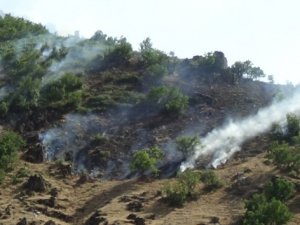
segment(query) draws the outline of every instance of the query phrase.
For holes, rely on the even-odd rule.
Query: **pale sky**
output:
[[[49,1],[43,0],[0,0],[0,9],[5,13],[23,17],[55,29],[60,34],[73,34],[77,29],[81,36],[89,38],[96,30],[101,30],[110,36],[118,37],[125,36],[135,49],[138,49],[139,43],[147,37],[151,37],[154,47],[167,52],[174,51],[178,57],[190,57],[217,50],[224,52],[230,64],[236,61],[251,60],[256,66],[260,66],[267,74],[274,74],[276,82],[284,83],[288,80],[294,83],[300,83],[300,27],[300,0],[294,0],[83,0],[53,0]]]

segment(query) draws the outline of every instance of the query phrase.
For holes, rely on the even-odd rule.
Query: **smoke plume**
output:
[[[256,114],[239,121],[232,121],[224,127],[215,129],[206,135],[201,141],[201,145],[196,146],[194,155],[181,165],[181,170],[183,171],[188,168],[192,168],[195,166],[197,159],[207,156],[211,156],[212,160],[208,166],[217,167],[225,162],[235,153],[241,150],[241,145],[246,141],[269,130],[273,123],[281,122],[286,119],[286,114],[291,113],[299,114],[300,110],[300,92],[298,92],[289,98],[273,104],[270,106],[262,109]]]

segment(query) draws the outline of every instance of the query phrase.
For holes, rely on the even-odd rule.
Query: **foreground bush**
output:
[[[196,187],[200,180],[200,176],[199,172],[189,169],[185,171],[178,174],[177,177],[176,181],[172,183],[170,183],[164,188],[163,192],[165,195],[165,199],[167,203],[171,206],[179,207],[182,206],[185,201],[192,198],[195,193],[195,191]]]
[[[265,192],[264,192],[267,199],[271,199],[274,198],[281,201],[285,202],[286,201],[291,197],[295,190],[295,185],[287,180],[282,178],[277,178],[267,184],[265,188]]]
[[[5,170],[10,169],[17,159],[17,154],[19,150],[23,147],[24,147],[25,143],[21,136],[14,132],[10,131],[7,131],[0,135],[0,169]]]
[[[283,225],[287,223],[292,217],[292,215],[289,210],[287,206],[279,200],[272,198],[272,199],[268,201],[265,195],[261,194],[255,194],[250,200],[246,202],[245,207],[247,211],[246,210],[245,216],[243,221],[243,225]]]
[[[281,169],[283,169],[289,171],[293,171],[297,173],[299,173],[300,169],[300,148],[297,146],[290,146],[286,143],[279,144],[278,142],[273,142],[269,150],[267,156],[275,165]]]

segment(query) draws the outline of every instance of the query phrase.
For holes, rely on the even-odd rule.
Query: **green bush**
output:
[[[181,152],[185,158],[189,157],[194,151],[194,148],[198,145],[200,145],[200,142],[198,137],[196,136],[184,136],[176,138],[176,146],[177,150]]]
[[[289,115],[288,113],[286,117],[287,121],[287,134],[286,134],[288,139],[292,139],[291,138],[298,135],[300,130],[300,120],[298,116],[294,114],[290,113]]]
[[[190,169],[178,174],[175,182],[169,183],[164,187],[163,192],[164,193],[166,202],[171,206],[179,207],[183,205],[183,203],[192,197],[195,193],[195,189],[200,179],[200,174],[199,172]]]
[[[154,84],[159,83],[159,82],[163,77],[167,75],[168,71],[166,66],[164,65],[158,64],[154,64],[149,66],[145,69],[144,76],[145,81],[146,79],[147,84]]]
[[[174,183],[170,183],[165,186],[163,190],[163,192],[165,196],[165,200],[170,206],[179,207],[183,205],[184,203],[188,198],[188,190],[187,185],[181,182],[176,182]]]
[[[200,179],[205,185],[207,190],[213,190],[222,187],[223,185],[222,181],[219,179],[213,170],[206,170],[201,172]]]
[[[274,198],[281,201],[285,202],[286,201],[291,197],[294,192],[295,189],[295,185],[292,183],[282,178],[278,178],[273,181],[270,182],[266,185],[264,193],[268,200]]]
[[[166,112],[166,113],[170,113],[179,114],[183,112],[187,109],[188,105],[189,98],[185,95],[177,88],[170,88],[168,87],[162,86],[160,87],[156,87],[151,89],[147,97],[147,100],[157,107],[157,108]]]
[[[280,201],[274,198],[268,201],[266,197],[264,195],[260,194],[256,194],[248,201],[247,201],[245,205],[246,211],[243,222],[243,225],[283,225],[285,224],[291,219],[292,215],[286,205]]]
[[[157,162],[163,157],[163,154],[161,149],[155,146],[156,147],[154,147],[147,149],[140,150],[134,153],[130,166],[131,170],[139,172],[142,176],[146,174],[144,173],[149,170],[154,174],[157,174],[159,171],[156,166]]]
[[[290,146],[286,143],[279,144],[278,142],[273,142],[275,143],[272,143],[269,151],[268,152],[267,156],[275,165],[281,169],[283,169],[289,171],[294,171],[298,173],[299,173],[300,169],[300,148],[297,146]]]
[[[7,131],[3,133],[2,133],[0,137],[0,169],[5,170],[10,169],[17,159],[17,154],[19,150],[23,147],[24,147],[25,143],[21,136],[20,136],[16,133],[11,131]]]
[[[199,184],[200,178],[200,173],[196,171],[190,170],[192,169],[188,169],[183,172],[178,174],[177,177],[178,182],[185,186],[187,190],[187,194],[191,197],[194,192],[197,184]]]
[[[81,78],[70,73],[67,73],[64,75],[58,80],[53,81],[45,85],[41,90],[40,104],[45,107],[61,107],[67,105],[75,106],[79,105],[81,101],[82,93],[83,82]]]

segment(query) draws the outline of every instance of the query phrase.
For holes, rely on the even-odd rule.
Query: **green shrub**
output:
[[[245,207],[246,207],[246,211],[245,216],[243,221],[243,225],[283,225],[285,224],[291,219],[292,215],[286,205],[280,201],[274,198],[269,201],[268,201],[264,195],[260,194],[255,194],[250,200],[246,202]]]
[[[264,193],[268,200],[274,198],[281,201],[285,202],[286,201],[291,197],[294,192],[295,186],[294,184],[282,178],[278,178],[271,182],[270,182],[266,185]]]
[[[187,190],[187,194],[191,197],[194,192],[197,184],[199,184],[200,178],[200,173],[196,171],[190,170],[192,169],[188,169],[183,172],[178,174],[177,177],[178,182],[185,186]]]
[[[288,139],[292,139],[291,138],[298,135],[300,130],[300,120],[298,116],[294,114],[290,113],[289,115],[288,113],[286,117],[287,121],[287,134],[286,134]]]
[[[83,84],[83,82],[81,78],[70,73],[67,73],[64,75],[59,79],[51,82],[47,84],[41,89],[41,93],[40,102],[42,106],[47,107],[62,107],[66,105],[75,106],[79,105],[81,101],[82,95],[82,91],[81,91]]]
[[[154,174],[156,174],[159,172],[157,168],[156,167],[157,162],[163,157],[163,154],[161,149],[155,146],[156,147],[154,147],[147,149],[140,150],[134,153],[130,166],[131,170],[139,172],[142,176],[146,174],[144,173],[149,170]]]
[[[200,145],[200,142],[198,137],[196,136],[181,136],[183,137],[178,137],[176,140],[176,146],[177,150],[181,152],[185,158],[189,157],[194,151],[194,148],[198,145]]]
[[[213,170],[206,170],[201,172],[200,180],[205,184],[207,190],[213,190],[219,188],[223,186],[223,184],[219,178],[217,176]]]
[[[2,133],[0,137],[0,169],[5,170],[10,169],[17,159],[17,154],[19,150],[23,147],[24,147],[25,143],[21,136],[20,136],[16,133],[11,131],[7,131],[3,133]]]
[[[177,88],[171,88],[163,86],[159,87],[156,87],[151,89],[147,97],[148,101],[149,101],[159,109],[164,111],[168,113],[180,114],[186,110],[188,106],[188,102],[189,98],[185,95]]]
[[[144,74],[143,74],[145,79],[146,79],[147,84],[154,84],[159,82],[163,77],[167,75],[168,71],[166,66],[159,64],[153,64],[146,68]]]
[[[279,144],[278,142],[273,142],[275,143],[272,143],[269,151],[268,152],[267,156],[275,165],[281,169],[284,169],[290,171],[294,171],[298,173],[299,173],[300,169],[300,148],[297,146],[290,146],[286,143]]]
[[[180,182],[176,182],[174,183],[170,183],[165,186],[163,190],[163,192],[165,196],[165,200],[170,206],[179,207],[183,205],[184,203],[188,198],[188,189],[186,184]]]

